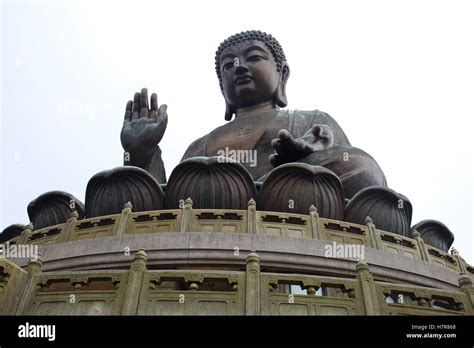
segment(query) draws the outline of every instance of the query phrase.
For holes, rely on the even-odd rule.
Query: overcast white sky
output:
[[[1,7],[1,113],[0,230],[12,223],[28,223],[26,205],[43,192],[64,189],[84,201],[87,180],[96,173],[122,164],[122,150],[119,137],[126,102],[143,86],[158,94],[158,102],[168,104],[169,124],[161,145],[168,176],[192,141],[224,123],[224,103],[214,71],[214,55],[219,43],[230,35],[244,30],[257,29],[271,33],[281,42],[291,68],[287,91],[290,109],[322,110],[334,117],[345,131],[352,144],[371,154],[384,170],[390,187],[407,196],[413,204],[413,224],[429,217],[444,222],[456,236],[454,245],[471,264],[474,260],[473,233],[473,155],[474,1],[287,1],[273,0],[205,1],[171,1],[131,2],[86,1],[76,2],[3,1]]]

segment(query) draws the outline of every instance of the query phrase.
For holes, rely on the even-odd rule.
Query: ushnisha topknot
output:
[[[222,42],[219,46],[216,52],[215,61],[215,67],[218,78],[220,83],[222,82],[221,77],[219,66],[219,59],[222,52],[225,48],[243,41],[252,40],[258,40],[266,44],[272,53],[277,64],[277,70],[279,73],[282,69],[283,62],[285,62],[286,58],[282,48],[278,41],[271,35],[264,32],[259,31],[251,30],[232,35]]]

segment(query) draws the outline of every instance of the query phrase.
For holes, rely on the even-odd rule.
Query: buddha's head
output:
[[[228,121],[232,119],[233,114],[240,108],[248,107],[264,103],[271,102],[277,107],[285,107],[287,103],[285,87],[290,72],[285,55],[278,41],[270,35],[259,31],[245,31],[231,36],[221,43],[216,53],[215,63],[217,75],[219,79],[220,87],[225,99],[226,105],[225,119]]]

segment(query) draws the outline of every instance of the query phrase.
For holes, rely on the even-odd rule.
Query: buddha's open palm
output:
[[[270,155],[269,159],[271,163],[275,167],[285,163],[296,161],[314,152],[326,149],[333,146],[334,136],[330,127],[326,125],[313,125],[313,127],[309,130],[300,138],[295,139],[289,131],[285,129],[280,130],[277,138],[272,140],[271,144],[275,149],[277,153]]]
[[[148,92],[146,88],[142,88],[141,93],[135,93],[133,101],[128,101],[126,108],[123,127],[121,133],[121,142],[125,151],[129,152],[132,157],[139,157],[138,160],[141,161],[148,159],[162,138],[166,129],[168,118],[166,111],[168,107],[164,104],[158,108],[157,96],[154,92],[151,96],[151,108],[149,108],[148,99]]]

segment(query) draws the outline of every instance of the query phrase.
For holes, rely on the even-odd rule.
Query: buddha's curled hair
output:
[[[222,82],[221,77],[219,66],[219,59],[222,52],[225,48],[243,41],[252,40],[258,40],[265,43],[272,53],[277,64],[277,71],[281,72],[283,64],[286,60],[286,58],[282,48],[278,41],[271,35],[264,32],[252,30],[253,31],[247,31],[232,35],[221,43],[218,48],[216,52],[215,61],[215,67],[218,78],[220,83]]]

